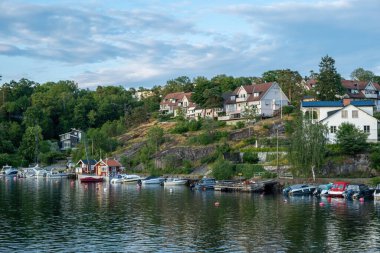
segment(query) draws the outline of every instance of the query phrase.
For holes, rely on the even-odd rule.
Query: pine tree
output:
[[[341,83],[341,75],[337,71],[334,65],[335,64],[335,60],[327,55],[327,56],[323,57],[320,64],[319,63],[320,71],[317,80],[317,87],[316,85],[317,96],[319,100],[340,100],[339,96],[344,94],[344,88]]]

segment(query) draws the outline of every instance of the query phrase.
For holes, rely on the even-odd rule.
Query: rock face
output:
[[[180,164],[184,160],[194,161],[210,155],[215,152],[215,147],[213,146],[209,146],[205,147],[194,148],[190,147],[175,147],[159,152],[155,157],[155,163],[158,168],[159,168],[165,167],[165,163],[170,157],[170,160],[175,160],[174,163]]]
[[[351,157],[346,158],[343,162],[342,164],[338,165],[335,164],[331,161],[327,161],[327,165],[322,169],[322,173],[325,175],[335,174],[338,175],[345,175],[353,173],[358,172],[368,173],[370,169],[368,155],[366,154],[358,154],[358,155]]]

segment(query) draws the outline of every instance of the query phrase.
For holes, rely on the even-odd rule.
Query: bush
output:
[[[217,161],[213,164],[212,168],[212,172],[215,179],[219,180],[223,180],[232,179],[235,173],[234,166],[229,162],[222,159],[224,158],[219,157]]]
[[[290,105],[291,106],[283,106],[282,109],[282,113],[285,114],[289,115],[290,114],[294,111],[295,107]]]
[[[238,121],[240,122],[237,122],[234,128],[236,129],[240,129],[244,127],[245,127],[245,123],[242,121]]]
[[[188,123],[188,127],[190,131],[197,131],[201,129],[202,125],[201,121],[191,120]]]
[[[247,152],[246,151],[243,155],[243,162],[245,163],[249,163],[254,164],[259,162],[259,158],[257,153]]]
[[[186,122],[178,122],[175,127],[175,128],[172,129],[171,132],[176,134],[180,134],[188,132],[189,130],[188,126]]]
[[[255,173],[265,172],[265,170],[262,165],[243,164],[242,164],[240,164],[236,166],[236,173],[241,173],[243,177],[248,179],[253,177]]]
[[[378,186],[376,185],[380,184],[380,177],[375,177],[370,179],[370,184],[373,186]]]

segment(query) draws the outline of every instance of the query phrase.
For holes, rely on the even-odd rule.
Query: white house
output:
[[[373,101],[366,100],[356,101],[352,101],[349,99],[345,99],[341,101],[313,101],[307,102],[303,101],[301,105],[301,109],[304,113],[309,115],[313,121],[320,122],[327,125],[329,132],[327,136],[330,142],[334,143],[336,139],[335,138],[336,132],[341,124],[345,122],[353,124],[359,129],[369,134],[367,140],[370,142],[377,142],[378,138],[378,120],[373,117],[373,109],[375,105]]]
[[[177,117],[177,110],[179,109],[183,111],[185,116],[187,113],[187,109],[195,106],[193,102],[192,104],[191,97],[192,93],[191,92],[187,93],[183,92],[178,92],[174,93],[170,93],[166,95],[164,99],[160,102],[160,112],[163,114],[172,114]]]
[[[245,86],[241,86],[236,89],[231,94],[227,94],[224,101],[224,108],[226,115],[217,119],[222,120],[226,120],[244,118],[244,114],[248,108],[252,109],[253,108],[255,109],[257,114],[262,116],[267,117],[273,116],[274,112],[279,110],[283,106],[288,105],[289,100],[280,87],[278,83],[274,82],[270,83],[256,84]]]

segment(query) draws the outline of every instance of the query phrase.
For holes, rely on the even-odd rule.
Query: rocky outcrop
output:
[[[359,172],[368,173],[369,173],[370,169],[369,163],[370,165],[369,159],[367,154],[359,154],[355,156],[347,157],[341,164],[337,164],[331,161],[327,161],[326,166],[323,167],[322,171],[321,171],[323,175],[329,175],[333,174],[338,175],[346,175]]]
[[[166,167],[165,166],[165,164],[166,160],[170,159],[173,163],[177,164],[182,162],[184,160],[194,161],[199,160],[205,157],[210,155],[215,152],[215,147],[213,146],[208,146],[204,147],[199,147],[195,148],[189,147],[173,147],[166,150],[164,150],[156,154],[154,160],[155,158],[155,163],[158,168]]]

